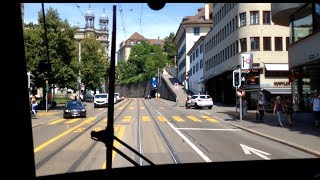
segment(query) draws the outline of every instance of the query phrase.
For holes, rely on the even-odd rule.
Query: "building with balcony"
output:
[[[263,92],[266,97],[267,101],[272,102],[277,95],[283,96],[291,94],[290,85],[288,82],[288,53],[287,48],[289,37],[289,28],[285,26],[275,25],[271,20],[271,3],[213,3],[213,27],[204,39],[204,73],[205,89],[216,101],[225,104],[236,104],[236,89],[233,85],[233,71],[239,68],[242,53],[248,53],[253,55],[252,63],[253,67],[252,69],[245,71],[244,77],[241,83],[246,90],[246,97],[249,103],[249,108],[256,108],[258,95]]]
[[[288,49],[289,59],[289,71],[290,73],[288,77],[291,84],[291,89],[293,98],[294,108],[295,111],[306,112],[310,112],[311,108],[310,103],[313,93],[320,92],[320,3],[272,3],[271,7],[272,21],[276,24],[288,27],[290,32]]]
[[[177,60],[178,64],[178,75],[177,79],[181,82],[185,84],[185,88],[188,89],[188,81],[186,81],[188,75],[187,73],[190,69],[190,58],[187,54],[201,36],[205,36],[209,32],[213,22],[212,19],[212,3],[206,3],[204,7],[199,8],[197,13],[193,16],[187,16],[183,18],[177,31],[174,41],[177,46],[178,50]]]

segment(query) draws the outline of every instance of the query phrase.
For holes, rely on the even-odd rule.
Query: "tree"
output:
[[[31,23],[25,26],[24,32],[27,67],[32,73],[36,75],[36,83],[43,86],[46,78],[50,79],[50,84],[55,84],[61,87],[74,86],[76,83],[76,75],[77,77],[76,66],[72,62],[76,60],[76,55],[74,52],[76,49],[76,45],[74,37],[75,28],[71,28],[67,20],[63,21],[60,18],[58,13],[56,9],[49,7],[47,11],[45,16],[46,20],[46,27],[44,27],[44,23],[43,18],[42,11],[38,11],[38,23],[39,24],[35,25]],[[41,60],[44,61],[48,61],[50,66],[49,67],[50,73],[46,75],[44,72],[40,72],[38,67]],[[49,56],[48,60],[45,37],[44,28],[46,28],[47,34]]]
[[[150,45],[147,41],[143,41],[139,44],[137,44],[132,47],[129,58],[127,62],[119,63],[118,67],[119,71],[117,76],[121,78],[121,84],[126,83],[132,83],[142,81],[157,75],[158,68],[163,68],[167,62],[167,58],[165,53],[163,51],[162,47],[158,45]]]
[[[174,61],[175,61],[175,57],[177,54],[177,48],[175,42],[174,44],[174,40],[175,34],[174,33],[170,33],[170,35],[166,37],[165,36],[164,52],[168,53],[167,54],[168,59],[170,64],[175,64]]]
[[[90,34],[90,35],[85,38],[81,43],[81,60],[79,68],[81,73],[81,77],[82,83],[84,83],[87,89],[91,89],[93,90],[97,89],[101,89],[101,85],[106,79],[109,66],[109,62],[107,58],[106,53],[101,43],[100,42],[96,40],[95,36]]]

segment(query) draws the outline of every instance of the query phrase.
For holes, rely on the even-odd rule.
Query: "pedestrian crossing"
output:
[[[210,116],[198,116],[200,117],[192,116],[180,116],[174,115],[170,117],[160,115],[155,117],[156,118],[155,120],[162,122],[168,122],[172,121],[180,123],[194,122],[197,123],[206,122],[215,123],[220,122],[220,121]],[[48,125],[63,124],[70,124],[78,122],[82,120],[81,118],[69,119],[60,118],[52,121],[48,123]],[[123,116],[120,121],[125,123],[129,123],[136,120],[137,117],[129,116]],[[151,122],[153,118],[154,117],[152,117],[148,115],[143,115],[139,118],[141,118],[141,122]],[[102,122],[103,123],[107,123],[107,118],[104,118]]]

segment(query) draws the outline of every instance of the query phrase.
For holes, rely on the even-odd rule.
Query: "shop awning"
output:
[[[288,71],[289,69],[289,68],[288,64],[265,64],[266,70],[271,71]]]
[[[264,88],[263,90],[270,92],[272,94],[291,94],[291,89],[289,88]]]

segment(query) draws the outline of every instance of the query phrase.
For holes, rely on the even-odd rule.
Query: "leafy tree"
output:
[[[109,62],[107,58],[106,53],[102,45],[99,41],[96,40],[95,36],[90,34],[90,35],[85,38],[81,43],[81,60],[79,68],[80,69],[81,77],[82,82],[85,84],[86,88],[95,90],[96,89],[101,89],[101,86],[103,82],[105,82],[109,66]]]
[[[77,78],[76,80],[77,75],[76,66],[71,62],[75,60],[75,56],[76,44],[74,38],[75,28],[71,28],[67,20],[62,21],[59,16],[57,10],[49,7],[45,15],[46,21],[46,27],[44,27],[43,15],[41,9],[38,13],[38,24],[36,25],[30,24],[26,25],[24,34],[25,42],[26,55],[27,67],[32,73],[36,75],[38,84],[44,85],[44,78],[50,78],[50,84],[55,84],[59,87],[75,86]],[[49,67],[49,75],[45,75],[45,73],[40,71],[39,66],[40,60],[47,61],[49,60],[50,66]],[[44,28],[46,28],[48,44],[49,58],[47,57],[47,53],[45,37]]]
[[[168,57],[169,62],[170,64],[174,64],[175,58],[175,57],[177,54],[177,48],[175,42],[174,44],[174,40],[175,34],[174,33],[170,33],[170,35],[166,37],[165,36],[164,52],[166,52]]]

